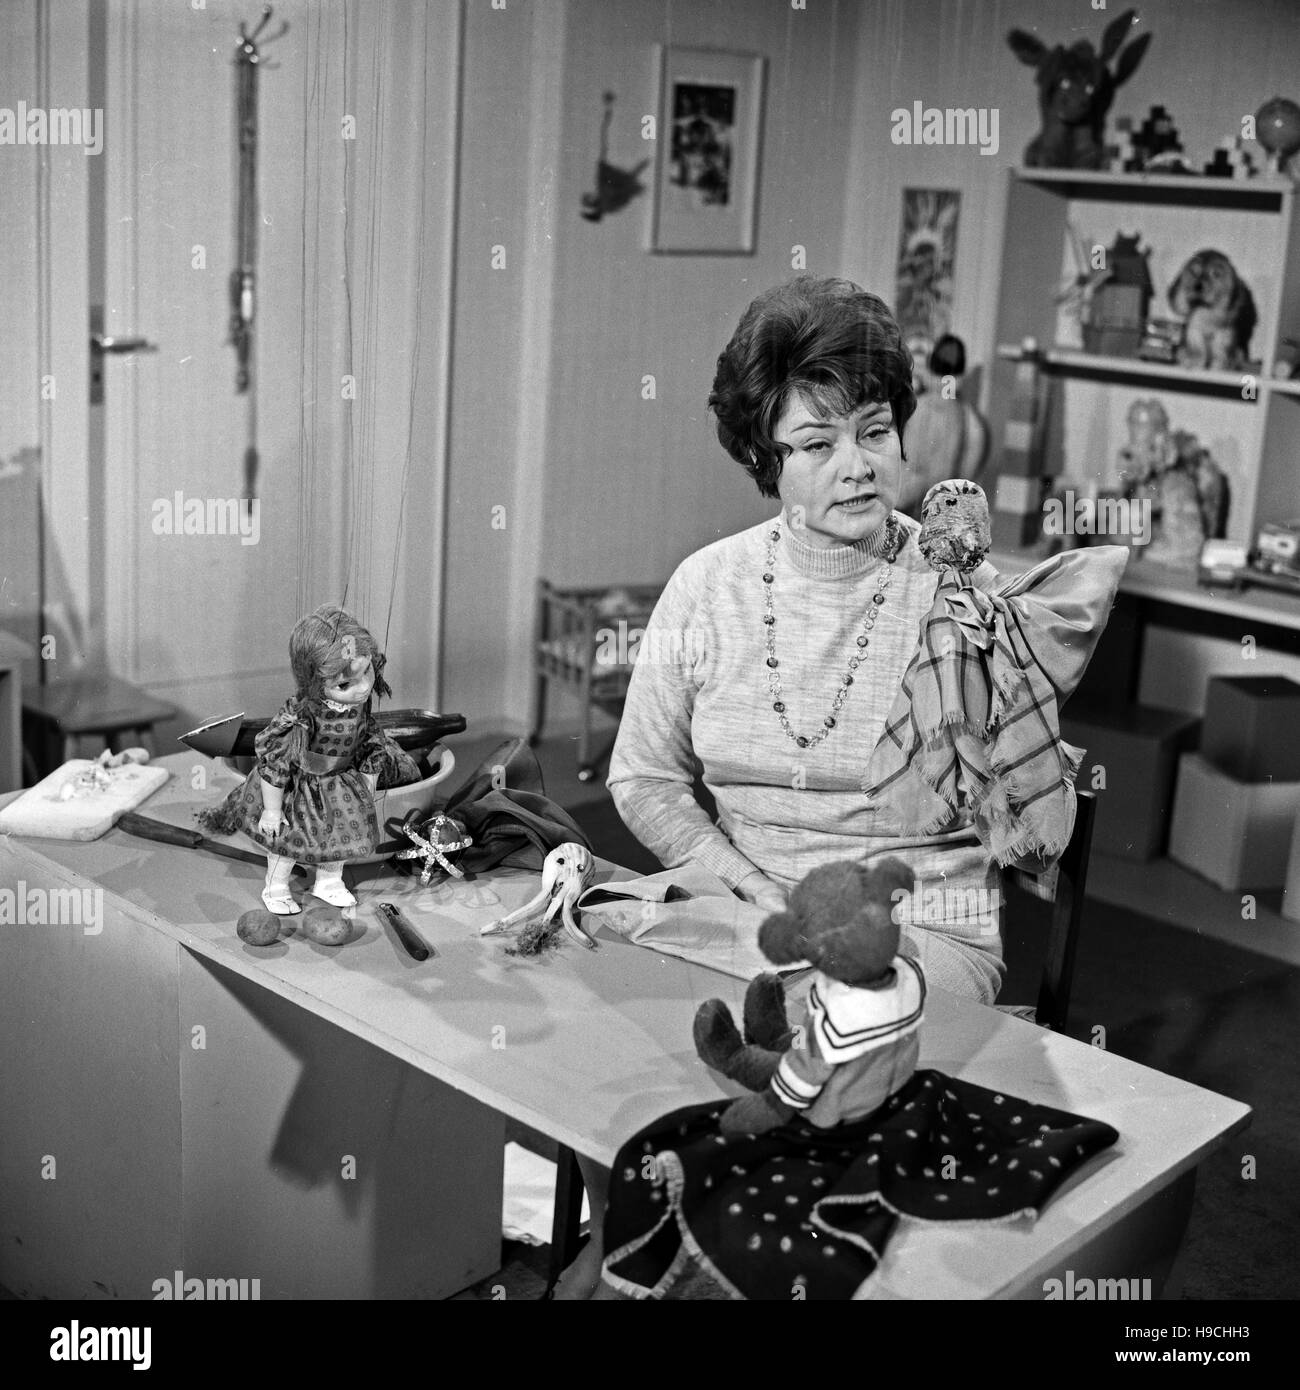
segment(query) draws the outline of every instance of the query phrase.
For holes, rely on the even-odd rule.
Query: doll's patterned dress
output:
[[[374,852],[380,839],[373,803],[363,774],[380,775],[380,785],[399,785],[420,779],[416,762],[381,730],[368,705],[346,707],[326,701],[290,700],[256,738],[257,764],[241,787],[232,792],[218,814],[219,828],[240,829],[269,853],[290,857],[299,864],[320,864],[364,858]],[[286,824],[277,835],[268,837],[257,829],[263,809],[262,780],[284,789],[282,811]]]

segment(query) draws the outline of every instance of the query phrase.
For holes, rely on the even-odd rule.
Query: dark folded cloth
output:
[[[955,1079],[937,1071],[924,1069],[867,1119],[822,1130],[796,1120],[760,1136],[724,1137],[717,1126],[726,1101],[678,1110],[642,1130],[621,1148],[613,1167],[605,1231],[605,1277],[617,1288],[636,1297],[661,1297],[693,1262],[737,1298],[789,1301],[800,1285],[805,1299],[851,1299],[875,1270],[901,1216],[932,1222],[995,1222],[1035,1217],[1067,1177],[1119,1137],[1111,1126]]]
[[[484,872],[508,861],[510,866],[540,870],[546,855],[562,843],[575,842],[590,850],[591,844],[582,829],[563,808],[546,796],[540,766],[524,738],[503,741],[444,803],[436,804],[429,813],[450,815],[465,826],[474,843],[455,862],[467,873]],[[401,818],[390,818],[384,827],[393,848],[408,848],[411,842],[401,835]],[[413,861],[396,861],[401,869],[408,870]]]

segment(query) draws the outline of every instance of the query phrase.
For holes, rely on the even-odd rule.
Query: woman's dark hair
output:
[[[917,406],[912,384],[912,360],[896,321],[883,301],[846,279],[805,275],[760,294],[746,310],[730,342],[720,356],[708,406],[716,416],[718,438],[729,454],[754,478],[763,496],[778,497],[776,485],[790,447],[774,440],[773,431],[795,390],[832,415],[847,415],[868,401],[888,401],[899,436]]]

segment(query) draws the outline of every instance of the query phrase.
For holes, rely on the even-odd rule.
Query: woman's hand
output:
[[[741,879],[734,890],[738,896],[770,912],[780,912],[786,909],[786,895],[784,890],[760,871],[754,870]]]

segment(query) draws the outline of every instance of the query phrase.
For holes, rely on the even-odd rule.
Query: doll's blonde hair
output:
[[[382,674],[386,659],[369,631],[338,605],[325,604],[298,621],[291,634],[289,643],[290,661],[300,700],[321,700],[324,695],[324,688],[345,671],[357,656],[370,657],[375,675],[373,694],[382,697],[391,695],[391,690]]]

